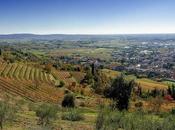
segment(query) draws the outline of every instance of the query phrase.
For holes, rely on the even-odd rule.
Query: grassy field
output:
[[[150,89],[149,90],[156,88],[159,89],[164,89],[168,88],[168,83],[166,82],[158,82],[150,79],[144,78],[138,79],[133,75],[127,75],[126,78],[132,80],[130,79],[134,79],[137,83],[139,83],[142,88],[146,90]],[[102,72],[104,72],[107,76],[113,78],[117,78],[115,77],[121,74],[121,72],[105,69],[103,69]]]
[[[159,82],[151,80],[146,78],[141,78],[143,79],[137,79],[137,81],[143,88],[147,90],[148,89],[155,89],[153,88],[162,89],[167,89],[168,88],[168,84],[167,84],[164,82]]]
[[[105,59],[107,60],[111,59],[111,55],[112,49],[100,48],[95,48],[97,49],[93,48],[80,48],[76,49],[57,49],[50,52],[49,55],[65,56],[78,55],[84,56],[97,58],[101,59]]]
[[[174,115],[167,112],[159,112],[159,114],[152,113],[148,113],[143,111],[133,112],[120,112],[116,110],[114,111],[106,107],[106,108],[95,107],[91,108],[87,107],[81,107],[79,106],[75,108],[62,108],[61,106],[57,105],[57,109],[58,111],[56,115],[56,118],[50,120],[50,123],[46,126],[39,125],[39,119],[36,115],[35,110],[38,106],[42,104],[42,102],[38,103],[34,103],[20,98],[13,98],[9,96],[9,100],[14,103],[14,101],[17,105],[19,110],[18,111],[15,116],[14,120],[11,122],[7,122],[3,125],[5,130],[97,130],[99,129],[96,129],[97,123],[96,124],[97,120],[102,130],[131,130],[133,126],[135,128],[132,130],[147,130],[149,127],[149,130],[157,130],[157,128],[162,128],[159,130],[173,130]],[[62,118],[66,115],[70,115],[68,114],[72,113],[74,117],[69,117],[68,119]],[[76,120],[78,121],[73,121],[77,115],[81,115],[82,119]],[[124,129],[120,129],[117,127],[120,127]]]

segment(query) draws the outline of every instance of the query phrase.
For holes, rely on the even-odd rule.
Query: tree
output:
[[[153,91],[152,89],[150,94],[152,97],[156,97],[161,95],[161,91],[156,88],[154,88]]]
[[[0,49],[0,55],[2,55],[2,49]]]
[[[130,100],[132,90],[135,85],[135,84],[134,80],[129,81],[125,80],[123,73],[122,75],[116,78],[113,82],[110,88],[105,91],[106,98],[107,97],[108,97],[112,99],[113,99],[114,103],[114,107],[121,111],[125,109],[126,110],[128,109],[129,103],[129,98]]]
[[[97,70],[94,76],[95,83],[94,81],[94,83],[93,88],[97,94],[103,94],[103,93],[105,89],[106,88],[110,86],[110,82],[111,82],[110,78],[109,78],[102,72],[98,70]]]
[[[175,101],[175,84],[173,84],[169,86],[168,87],[167,91],[170,96],[171,94],[171,96]]]
[[[13,119],[15,111],[15,108],[12,108],[9,104],[2,101],[0,101],[0,126],[1,130],[3,129],[3,126],[4,122],[9,121],[12,119]]]
[[[36,112],[36,116],[39,117],[40,124],[44,126],[47,126],[45,125],[49,124],[50,120],[56,117],[57,112],[57,108],[56,107],[49,104],[45,104],[45,103],[41,105],[34,111]]]
[[[62,102],[62,106],[65,107],[75,107],[75,102],[74,104],[75,100],[75,99],[73,95],[72,94],[69,94],[65,95],[65,96]]]
[[[95,73],[95,64],[93,62],[91,65],[91,72],[93,76]]]
[[[91,71],[88,70],[86,73],[86,74],[83,81],[81,81],[89,84],[93,84],[94,80],[94,76],[92,75]]]

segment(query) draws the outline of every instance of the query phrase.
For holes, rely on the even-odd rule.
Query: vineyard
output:
[[[15,64],[0,63],[0,76],[6,78],[15,79],[20,81],[24,80],[26,81],[30,81],[28,80],[35,82],[35,81],[44,83],[53,84],[55,80],[53,76],[52,75],[47,73],[41,69],[29,66],[22,64],[21,64],[13,63]]]
[[[69,85],[67,86],[72,85],[72,83],[77,82],[73,76],[72,75],[72,74],[67,71],[56,71],[56,70],[52,72],[53,76],[58,80],[62,81],[66,84],[64,85]]]
[[[33,101],[40,101],[56,103],[62,98],[64,94],[62,90],[54,87],[55,79],[52,75],[47,73],[43,70],[35,67],[24,65],[26,64],[21,64],[13,63],[15,64],[0,63],[0,92],[6,92],[11,94],[15,96],[20,96],[26,99]]]
[[[12,79],[8,79],[6,78],[0,77],[0,89],[2,93],[3,91],[11,94],[15,96],[20,96],[25,98],[26,99],[36,102],[40,101],[56,103],[62,99],[63,95],[64,94],[62,90],[55,88],[52,86],[48,86],[48,84],[41,84],[37,86],[32,82],[28,81],[20,81]]]
[[[51,73],[47,73],[44,69],[35,67],[31,65],[28,65],[20,63],[9,63],[0,62],[0,91],[3,92],[3,91],[11,94],[16,96],[20,96],[30,100],[33,101],[42,101],[47,102],[58,103],[62,98],[64,94],[63,89],[59,88],[56,88],[55,85],[61,81],[63,81],[67,87],[72,85],[78,83],[84,78],[85,74],[80,72],[79,72],[58,71],[53,69]]]

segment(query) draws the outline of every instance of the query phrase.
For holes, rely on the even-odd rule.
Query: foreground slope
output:
[[[40,69],[22,64],[13,63],[15,64],[0,63],[0,90],[11,94],[15,96],[20,96],[35,102],[40,102],[40,101],[53,103],[57,103],[62,100],[64,94],[64,90],[60,88],[55,88],[54,84],[55,80],[53,76],[52,75],[45,72],[41,69]]]

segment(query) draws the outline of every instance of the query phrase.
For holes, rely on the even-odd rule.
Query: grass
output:
[[[120,72],[107,69],[102,69],[102,72],[106,74],[108,78],[109,77],[112,78],[117,78],[115,77],[121,74],[121,72]]]
[[[161,116],[152,114],[144,113],[126,112],[122,113],[117,111],[105,110],[104,109],[104,124],[100,124],[104,127],[101,130],[117,130],[118,125],[126,130],[130,130],[132,126],[134,130],[140,130],[140,129],[144,130],[147,128],[151,130],[154,130],[161,126],[163,128],[167,127],[167,129],[166,130],[170,130],[172,123],[173,125],[174,117],[173,119],[169,113],[165,116]],[[99,111],[99,108],[93,107],[92,108],[88,107],[80,107],[76,108],[69,110],[71,109],[62,108],[58,107],[58,109],[57,118],[52,121],[50,125],[51,127],[55,129],[74,130],[94,130],[96,120],[98,115],[99,117],[99,113],[103,113],[102,111]],[[7,124],[5,128],[9,129],[18,130],[35,130],[33,129],[40,130],[44,130],[44,128],[38,125],[37,124],[38,119],[35,114],[34,110],[30,109],[32,110],[27,109],[29,103],[31,103],[30,105],[38,106],[42,103],[35,102],[37,103],[32,103],[25,100],[25,103],[21,104],[23,105],[22,110],[21,110],[17,113],[17,117],[13,123],[13,124],[9,125]],[[161,130],[165,130],[166,129],[159,129]],[[79,117],[83,116],[83,118]]]
[[[153,88],[162,89],[167,89],[168,87],[168,85],[162,82],[159,82],[148,79],[142,78],[144,79],[137,79],[136,81],[140,84],[142,88],[146,90],[149,89],[155,89]]]
[[[69,109],[68,112],[62,114],[61,119],[64,120],[73,121],[77,121],[84,120],[84,115],[76,109],[72,108],[74,109]]]
[[[162,82],[169,85],[174,84],[175,84],[175,82],[169,81],[164,81]]]
[[[159,130],[173,130],[175,126],[173,122],[175,121],[175,120],[174,116],[170,114],[163,118],[157,115],[153,114],[149,114],[141,112],[121,112],[114,110],[115,111],[108,109],[110,108],[103,108],[99,113],[97,117],[96,124],[96,129],[99,130],[116,130],[120,129],[129,130]]]

